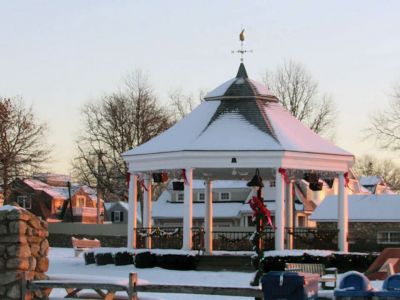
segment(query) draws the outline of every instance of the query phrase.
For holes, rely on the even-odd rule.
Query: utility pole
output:
[[[100,176],[101,178],[103,172],[101,172],[101,164],[102,158],[106,153],[101,150],[98,150],[94,152],[96,153],[91,153],[89,154],[96,155],[97,155],[97,173],[98,173],[96,177],[97,181],[97,187],[96,185],[97,195],[97,199],[96,206],[97,210],[96,215],[96,223],[98,224],[102,223],[100,221],[101,199],[102,193],[100,186],[100,181],[101,183]]]

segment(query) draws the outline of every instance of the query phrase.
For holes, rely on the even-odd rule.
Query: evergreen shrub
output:
[[[152,268],[156,266],[157,264],[157,259],[156,254],[153,254],[148,251],[140,253],[139,253],[135,255],[135,266],[138,268]]]
[[[93,252],[85,252],[84,255],[84,260],[86,265],[91,264],[92,264],[96,263],[95,259],[94,254]]]
[[[114,261],[115,265],[119,266],[133,264],[134,262],[134,258],[133,254],[125,251],[126,252],[117,252],[114,257]]]
[[[196,256],[188,255],[180,255],[166,254],[164,255],[157,255],[157,265],[162,268],[166,269],[179,270],[195,270],[197,266],[197,261],[195,257]]]
[[[94,255],[97,266],[98,265],[101,265],[114,264],[114,262],[113,255],[110,253],[98,253]]]

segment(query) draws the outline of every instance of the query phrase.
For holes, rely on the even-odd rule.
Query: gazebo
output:
[[[294,178],[309,172],[339,177],[338,209],[338,244],[341,251],[348,251],[347,236],[348,228],[347,209],[346,174],[354,162],[354,155],[336,146],[313,132],[283,108],[276,97],[263,85],[249,78],[245,66],[241,62],[237,75],[208,93],[201,104],[183,119],[166,131],[147,142],[122,154],[123,158],[127,162],[130,175],[129,193],[128,247],[136,248],[137,192],[138,185],[144,186],[144,211],[143,226],[150,229],[152,225],[152,173],[164,172],[184,178],[183,233],[183,249],[188,250],[192,249],[192,179],[202,179],[206,182],[205,189],[205,219],[204,224],[206,253],[211,254],[213,225],[212,210],[213,205],[212,194],[212,181],[218,179],[236,180],[241,179],[249,180],[258,167],[263,178],[274,178],[276,186],[275,237],[275,250],[284,250],[285,227],[292,227],[292,217],[293,197],[291,192]],[[149,238],[146,247],[151,248],[151,242]]]

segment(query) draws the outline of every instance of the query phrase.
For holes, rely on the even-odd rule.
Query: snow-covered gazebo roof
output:
[[[338,147],[316,134],[304,125],[283,108],[276,97],[262,84],[248,78],[246,70],[243,63],[241,63],[236,77],[229,80],[207,94],[201,104],[183,119],[165,132],[132,150],[123,153],[123,157],[129,164],[130,172],[137,172],[184,168],[189,166],[194,168],[194,178],[202,178],[204,174],[209,174],[213,177],[221,179],[239,179],[231,175],[233,167],[250,171],[252,175],[253,168],[280,168],[328,171],[346,171],[352,166],[354,159],[352,154]],[[236,163],[233,162],[232,158],[236,158]],[[226,167],[230,171],[223,171]]]

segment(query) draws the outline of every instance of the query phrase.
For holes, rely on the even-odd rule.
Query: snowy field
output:
[[[122,266],[108,265],[104,266],[90,265],[85,265],[82,255],[76,258],[72,248],[51,248],[49,253],[50,263],[48,275],[53,278],[71,278],[89,280],[98,280],[112,282],[127,282],[129,272],[137,272],[139,281],[153,283],[176,284],[204,285],[211,286],[248,286],[254,273],[219,271],[221,272],[199,271],[181,271],[167,270],[159,268],[141,269],[136,269],[134,265]],[[247,300],[253,298],[240,297],[218,296],[199,295],[173,294],[139,293],[139,300],[187,300],[191,299],[208,300],[224,299]],[[65,296],[65,290],[54,289],[51,295],[52,300]],[[327,299],[333,299],[333,291],[320,291],[319,295]],[[373,282],[373,288],[380,288],[382,282]]]

